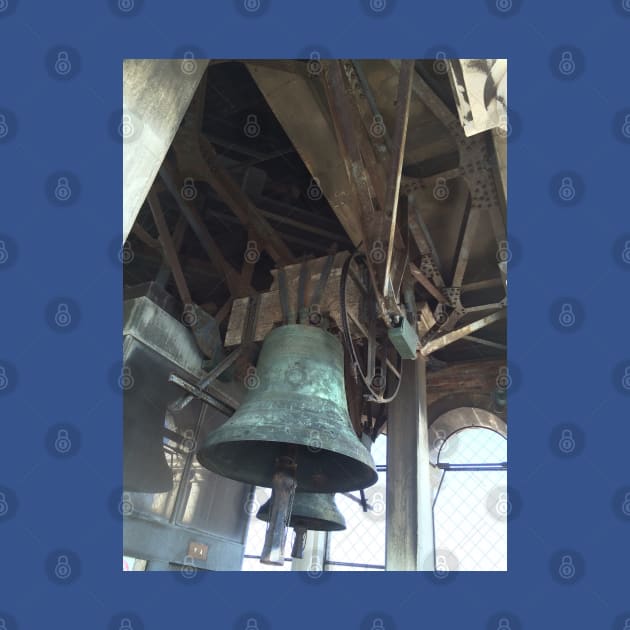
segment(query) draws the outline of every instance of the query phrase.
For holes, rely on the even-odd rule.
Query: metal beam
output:
[[[481,338],[471,335],[466,336],[466,340],[482,345],[504,351],[508,350],[506,345]]]
[[[401,187],[408,195],[419,188],[428,187],[433,187],[438,179],[442,179],[446,181],[457,178],[463,174],[465,170],[460,167],[456,167],[425,176],[419,177],[402,176]]]
[[[472,333],[506,317],[506,311],[505,309],[487,316],[481,319],[466,325],[461,328],[445,334],[431,341],[421,348],[421,354],[425,356],[471,334]]]
[[[313,177],[354,245],[358,246],[364,239],[360,222],[360,213],[342,157],[340,148],[330,118],[329,108],[314,89],[314,83],[321,80],[308,75],[305,63],[295,63],[280,65],[275,61],[261,62],[256,61],[246,64],[259,89]],[[303,120],[308,120],[308,125],[303,124]],[[297,110],[302,116],[295,116]]]
[[[313,225],[312,222],[315,217],[311,214],[311,224],[293,219],[288,216],[260,208],[258,208],[258,212],[264,217],[273,221],[294,227],[328,239],[332,241],[342,242],[350,246],[352,243],[345,235],[341,235],[332,231]],[[269,200],[265,198],[260,198],[259,201],[271,205],[277,204],[274,200]],[[295,208],[283,204],[287,212],[292,212]],[[212,198],[219,201],[223,201],[218,195],[212,195]],[[285,238],[283,235],[281,238]]]
[[[478,136],[467,138],[457,116],[453,114],[442,100],[417,72],[414,73],[413,90],[442,124],[446,126],[452,135],[457,145],[460,157],[460,165],[464,170],[464,176],[471,191],[480,183],[487,189],[490,198],[487,208],[497,244],[506,240],[505,222],[503,217],[497,192],[497,184],[487,152],[484,137]],[[397,59],[391,62],[394,67],[398,68],[400,63]]]
[[[478,224],[480,212],[480,207],[470,196],[466,202],[466,207],[463,220],[455,258],[456,263],[453,273],[451,284],[452,287],[461,287],[464,275],[467,267],[471,252],[476,228]]]
[[[390,405],[387,426],[387,476],[386,499],[386,571],[431,571],[434,567],[434,552],[433,519],[426,398],[426,364],[424,359],[404,360],[401,386],[398,395]]]
[[[419,209],[417,203],[415,195],[411,195],[409,198],[410,209],[409,214],[409,230],[422,256],[426,258],[430,262],[431,272],[431,279],[437,288],[443,288],[445,284],[444,280],[439,268],[440,262],[434,245],[431,239],[426,225],[423,220]]]
[[[440,303],[446,303],[448,302],[445,297],[440,291],[426,275],[412,263],[410,263],[409,268],[411,275]]]
[[[485,280],[477,281],[466,283],[461,286],[461,293],[488,289],[503,286],[503,280],[498,277]]]
[[[495,303],[491,303],[480,305],[465,307],[465,313],[467,314],[477,312],[490,310],[495,311],[505,307],[505,302],[497,302]]]
[[[362,160],[353,117],[339,61],[332,60],[325,68],[325,86],[333,124],[338,143],[338,145],[357,206],[360,210],[360,218],[371,218],[375,212],[370,187],[369,178]]]

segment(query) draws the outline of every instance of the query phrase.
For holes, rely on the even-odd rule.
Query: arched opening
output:
[[[507,571],[507,519],[510,509],[507,491],[507,432],[505,423],[489,412],[469,407],[452,410],[439,417],[431,427],[431,453],[434,487],[434,529],[437,567],[445,565],[452,571]]]

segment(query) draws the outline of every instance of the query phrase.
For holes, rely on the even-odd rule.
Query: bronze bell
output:
[[[294,495],[288,526],[294,527],[295,535],[294,542],[291,554],[292,558],[302,558],[308,530],[317,531],[340,531],[346,529],[345,519],[335,503],[334,494],[330,493],[321,494],[317,493],[299,493]],[[258,511],[257,518],[269,523],[272,519],[273,505],[273,495]],[[276,556],[276,561],[273,561],[273,551],[266,546],[261,555],[261,562],[272,564],[282,564],[283,558]],[[282,540],[280,549],[284,549],[284,541]],[[273,528],[272,522],[269,528]]]
[[[346,529],[346,524],[344,516],[339,510],[335,502],[334,494],[330,493],[323,494],[313,493],[296,493],[293,503],[289,525],[296,529],[300,528],[317,531],[340,531]],[[258,519],[269,522],[271,510],[272,498],[262,505],[257,514]]]
[[[209,470],[235,480],[264,487],[274,487],[274,474],[278,472],[279,462],[285,461],[290,468],[288,475],[295,480],[298,492],[330,493],[362,489],[376,483],[377,475],[372,457],[353,430],[348,412],[344,384],[343,348],[337,338],[319,327],[292,324],[276,328],[267,335],[263,343],[255,374],[254,385],[241,406],[227,422],[209,434],[197,454],[198,461]]]

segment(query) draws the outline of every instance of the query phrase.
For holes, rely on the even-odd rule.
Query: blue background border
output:
[[[259,628],[372,628],[374,616],[382,616],[387,630],[431,624],[443,628],[497,628],[503,616],[513,628],[623,628],[629,613],[630,517],[622,508],[629,487],[630,393],[622,378],[630,363],[628,320],[630,265],[622,254],[630,237],[628,170],[630,139],[622,127],[630,110],[628,78],[630,2],[541,2],[509,0],[431,4],[394,0],[303,3],[261,0],[250,14],[235,2],[209,3],[142,1],[124,15],[110,2],[0,0],[0,235],[7,257],[1,265],[0,422],[2,426],[0,484],[6,503],[0,507],[0,610],[8,628],[119,628],[121,615],[129,617],[136,628],[245,628],[245,618],[256,615]],[[109,378],[121,355],[121,267],[113,254],[121,232],[121,147],[109,129],[121,106],[121,62],[124,57],[168,57],[184,47],[202,51],[210,58],[295,57],[312,50],[339,57],[422,57],[439,49],[463,57],[508,57],[512,134],[509,142],[510,328],[510,487],[518,508],[511,519],[508,574],[460,574],[442,583],[425,574],[333,573],[317,579],[295,574],[206,574],[190,582],[165,573],[121,573],[121,522],[110,506],[119,484],[121,397]],[[73,580],[55,581],[51,563],[61,552],[69,555]],[[53,183],[67,175],[74,194],[66,204],[54,197]],[[70,50],[71,70],[63,79],[52,69],[60,49]],[[558,579],[558,562],[568,553],[575,562],[575,580]],[[73,324],[61,329],[53,323],[60,303],[70,303]],[[68,431],[73,448],[63,456],[52,446],[60,427]],[[568,302],[574,307],[575,326],[558,327],[558,309]],[[558,183],[569,176],[575,190],[569,204],[557,195]],[[568,429],[577,445],[570,453],[558,449],[558,436]],[[566,50],[575,64],[568,77],[557,69]]]

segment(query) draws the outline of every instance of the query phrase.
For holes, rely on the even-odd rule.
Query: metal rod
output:
[[[482,345],[504,351],[507,350],[507,346],[504,344],[498,343],[488,340],[471,335],[466,336],[466,340]]]
[[[297,323],[303,324],[306,320],[305,301],[305,295],[308,270],[308,262],[305,258],[301,264],[299,276],[297,296]]]
[[[283,322],[285,325],[294,323],[290,312],[288,300],[288,294],[286,273],[283,267],[278,270],[278,279],[280,300],[283,317]]]
[[[364,512],[368,512],[368,506],[364,489],[360,489],[360,500],[363,511]]]
[[[384,570],[386,566],[382,565],[375,565],[360,563],[353,563],[347,562],[326,560],[324,563],[326,565],[343,566],[361,568],[366,568]]]
[[[391,269],[398,209],[398,203],[408,124],[412,82],[414,70],[414,60],[405,60],[401,62],[397,99],[396,121],[393,142],[393,160],[388,179],[385,206],[386,211],[391,211],[391,218],[387,253],[383,288],[382,291],[384,296],[389,296],[391,284],[389,278]]]
[[[363,70],[362,63],[358,60],[353,60],[353,65],[363,93],[367,101],[374,118],[380,117],[382,121],[382,117],[366,76]],[[392,151],[392,143],[387,129],[384,129],[383,137],[388,150]]]
[[[439,463],[437,464],[437,468],[446,471],[498,471],[507,470],[507,462],[500,462],[496,463],[481,463],[461,464]]]
[[[187,381],[175,374],[170,374],[168,380],[189,392],[204,402],[216,408],[223,413],[230,417],[240,404],[227,394],[209,385],[210,392],[206,393]]]
[[[330,274],[335,256],[334,254],[329,254],[325,262],[315,289],[311,297],[310,305],[320,305],[320,301],[321,299]]]
[[[220,375],[230,366],[234,363],[237,358],[242,354],[242,346],[239,346],[221,361],[204,377],[199,381],[196,387],[202,391],[213,381]],[[195,397],[190,394],[181,397],[168,406],[171,411],[182,411]]]

